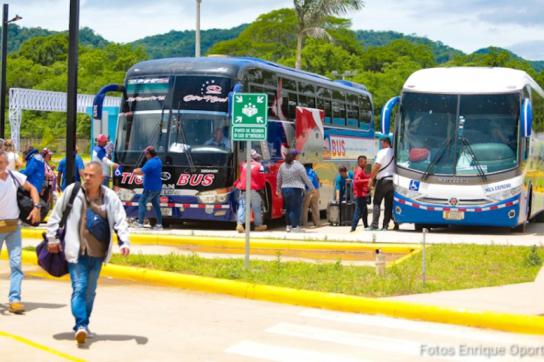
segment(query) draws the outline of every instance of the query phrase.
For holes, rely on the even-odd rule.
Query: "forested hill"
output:
[[[193,56],[195,48],[195,31],[190,30],[182,31],[175,31],[173,30],[165,34],[149,36],[130,43],[137,46],[143,46],[151,59],[160,58]],[[210,29],[201,31],[201,53],[206,54],[209,48],[217,42],[228,40],[236,37],[247,27],[247,23],[240,26],[228,29]]]

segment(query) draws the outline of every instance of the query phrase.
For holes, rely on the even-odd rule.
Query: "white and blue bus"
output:
[[[227,57],[203,57],[150,60],[136,64],[128,70],[124,85],[112,85],[104,87],[95,98],[95,118],[100,118],[100,110],[105,93],[112,91],[123,91],[113,159],[124,167],[114,178],[114,185],[130,216],[135,216],[142,189],[142,180],[131,172],[143,162],[142,151],[148,145],[154,146],[163,162],[161,204],[165,223],[175,220],[235,221],[237,202],[232,184],[238,176],[240,162],[245,159],[245,142],[230,141],[230,105],[234,92],[264,93],[268,94],[268,141],[253,142],[253,147],[261,154],[266,171],[266,188],[263,195],[266,219],[280,218],[282,214],[282,199],[275,194],[277,172],[287,150],[295,148],[302,152],[301,162],[312,163],[322,182],[321,209],[325,209],[333,194],[333,181],[339,164],[354,165],[359,154],[367,154],[371,160],[375,152],[373,107],[371,95],[364,86],[346,81],[334,81],[316,74],[300,71],[258,59]],[[222,138],[220,145],[210,141],[215,137]]]
[[[425,69],[413,73],[404,84],[401,96],[391,99],[382,110],[382,132],[388,132],[392,111],[398,103],[394,127],[396,164],[394,207],[394,219],[400,223],[414,223],[417,229],[454,225],[495,226],[524,230],[527,221],[544,210],[544,149],[542,137],[532,133],[532,96],[544,97],[544,91],[527,73],[519,70],[502,68],[454,67]]]

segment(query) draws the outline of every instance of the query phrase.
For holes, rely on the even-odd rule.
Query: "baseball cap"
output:
[[[107,136],[103,134],[99,134],[97,137],[97,142],[107,142],[108,138]]]

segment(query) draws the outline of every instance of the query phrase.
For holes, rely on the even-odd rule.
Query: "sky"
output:
[[[351,12],[343,16],[352,19],[352,30],[395,31],[429,38],[469,53],[488,46],[497,46],[509,49],[529,60],[544,60],[544,0],[527,0],[523,1],[503,0],[366,0],[363,10]],[[108,40],[125,43],[147,36],[164,33],[174,30],[193,30],[195,25],[196,0],[80,0],[80,27],[88,26]],[[276,9],[293,6],[292,0],[201,0],[201,29],[228,28],[253,21],[261,14]],[[7,0],[11,19],[16,13],[23,17],[17,24],[24,27],[40,27],[51,30],[64,30],[68,29],[69,0]]]

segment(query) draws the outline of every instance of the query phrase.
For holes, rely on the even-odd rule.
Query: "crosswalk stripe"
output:
[[[271,361],[286,362],[298,362],[302,361],[323,362],[328,362],[332,361],[337,362],[363,362],[365,361],[358,358],[353,358],[337,354],[318,352],[310,350],[261,343],[245,340],[247,341],[242,341],[233,346],[229,347],[225,352],[255,358]]]
[[[281,322],[265,330],[267,332],[287,336],[296,337],[356,347],[371,349],[391,353],[401,354],[420,357],[421,355],[421,343],[406,341],[399,338],[391,338],[359,333],[346,332],[340,330],[287,323]]]
[[[414,332],[418,332],[429,335],[437,335],[471,340],[472,342],[477,341],[493,342],[494,344],[501,343],[510,345],[514,343],[521,343],[526,344],[532,342],[542,344],[542,339],[537,337],[526,335],[520,336],[516,334],[507,333],[496,331],[478,330],[474,328],[435,323],[415,321],[386,317],[347,313],[336,312],[314,309],[307,309],[299,313],[299,316],[343,323],[364,325],[374,327],[389,328],[395,330],[402,330]]]

